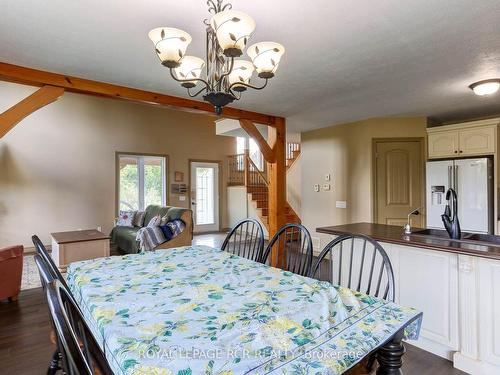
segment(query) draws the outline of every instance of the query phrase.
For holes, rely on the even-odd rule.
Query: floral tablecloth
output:
[[[68,267],[68,284],[82,309],[115,374],[171,374],[176,375],[209,374],[340,374],[358,362],[374,349],[382,345],[397,332],[404,328],[406,338],[416,339],[420,330],[421,312],[346,289],[261,264],[205,246],[192,246],[118,257],[111,257],[73,263]]]

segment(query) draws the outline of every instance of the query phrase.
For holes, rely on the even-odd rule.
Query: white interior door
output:
[[[194,232],[198,232],[219,231],[219,164],[207,162],[191,162],[191,206],[193,211],[194,221]]]

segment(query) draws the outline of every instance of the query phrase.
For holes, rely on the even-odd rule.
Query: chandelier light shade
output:
[[[261,42],[252,45],[248,48],[247,53],[254,65],[260,78],[272,78],[277,70],[280,60],[286,49],[281,44],[273,42]]]
[[[480,96],[486,96],[494,94],[499,91],[500,87],[500,79],[489,79],[487,80],[480,81],[472,84],[468,87],[477,95]]]
[[[227,10],[218,13],[213,16],[210,21],[210,25],[216,34],[217,40],[225,55],[229,57],[237,57],[241,56],[248,41],[256,26],[255,21],[249,16],[242,12],[231,10]]]
[[[233,86],[233,90],[241,92],[246,90],[246,86],[237,83],[243,83],[248,84],[250,83],[250,79],[254,71],[254,66],[251,62],[244,60],[235,60],[232,72],[229,74],[228,78],[229,84]]]
[[[186,32],[175,28],[165,27],[159,27],[150,31],[148,35],[155,47],[155,51],[163,65],[170,68],[175,68],[180,65],[180,61],[184,56],[188,46],[192,40],[191,36]]]
[[[187,90],[189,97],[195,97],[202,94],[204,100],[210,103],[214,106],[216,114],[221,115],[223,107],[241,98],[243,92],[250,88],[256,90],[262,90],[267,86],[269,79],[273,78],[284,53],[285,49],[281,44],[272,42],[264,42],[255,44],[247,49],[247,53],[252,61],[234,59],[242,55],[251,36],[256,26],[255,21],[249,16],[244,13],[232,10],[232,4],[223,4],[223,0],[207,0],[209,14],[213,15],[210,20],[203,20],[206,27],[206,60],[193,56],[186,56],[186,51],[192,39],[188,33],[178,29],[167,27],[159,27],[150,31],[149,36],[154,45],[155,51],[163,66],[169,68],[171,77]],[[250,84],[255,69],[262,80],[262,84],[256,85]]]
[[[175,76],[179,79],[188,81],[182,83],[181,85],[186,88],[191,88],[195,87],[198,81],[197,81],[201,76],[202,72],[205,62],[203,59],[193,56],[184,56],[181,61],[180,66],[174,69]]]

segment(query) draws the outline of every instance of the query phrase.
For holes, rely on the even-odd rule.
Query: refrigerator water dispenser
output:
[[[440,205],[444,205],[445,203],[445,196],[444,198],[445,192],[445,186],[443,185],[432,185],[431,188],[432,206]]]

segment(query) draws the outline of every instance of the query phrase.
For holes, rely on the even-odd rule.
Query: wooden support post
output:
[[[286,134],[286,126],[285,119],[277,117],[275,127],[268,127],[268,141],[273,147],[274,155],[275,159],[274,163],[268,162],[269,194],[268,204],[269,220],[269,236],[272,237],[282,226],[286,224],[286,158],[285,154]],[[283,250],[278,247],[273,250],[271,257],[271,265],[276,266],[279,264],[285,264],[284,254]]]
[[[10,108],[0,114],[0,138],[1,138],[23,119],[32,113],[48,104],[49,104],[58,99],[64,92],[63,88],[51,86],[43,86],[43,87]]]

